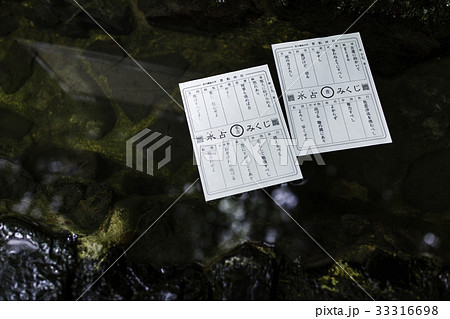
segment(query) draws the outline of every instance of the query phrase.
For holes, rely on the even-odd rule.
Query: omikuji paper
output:
[[[390,143],[391,139],[359,33],[350,34],[276,44],[272,46],[287,114],[292,136],[296,141],[298,154],[312,153],[307,150],[302,150],[304,145],[312,146],[306,140],[313,141],[314,149],[319,152],[325,152],[386,143]]]
[[[197,80],[181,83],[180,88],[196,159],[206,201],[241,193],[302,178],[290,137],[281,109],[268,67],[265,65]]]

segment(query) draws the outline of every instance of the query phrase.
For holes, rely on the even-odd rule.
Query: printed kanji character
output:
[[[303,92],[302,90],[299,94],[298,92],[298,96],[297,99],[301,99],[302,100],[307,98]]]
[[[207,140],[212,140],[217,138],[214,136],[212,132],[209,132],[207,135]]]

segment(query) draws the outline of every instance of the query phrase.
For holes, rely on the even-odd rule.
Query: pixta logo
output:
[[[201,157],[202,162],[210,164],[215,161],[220,161],[224,162],[225,167],[230,167],[238,165],[246,166],[253,162],[257,165],[267,167],[271,160],[276,167],[291,165],[289,161],[290,156],[288,151],[290,147],[297,146],[298,152],[296,153],[298,164],[301,165],[306,161],[313,161],[312,155],[318,165],[326,165],[313,139],[306,139],[300,147],[296,139],[272,138],[271,139],[261,138],[253,140],[246,138],[243,139],[235,139],[231,142],[223,143],[211,143],[201,146],[197,146]],[[199,165],[194,156],[193,161],[194,165]],[[273,153],[271,153],[270,149],[273,149]],[[295,151],[292,147],[291,152]],[[270,155],[275,153],[275,156]]]
[[[139,171],[144,172],[150,175],[154,174],[154,160],[155,151],[172,139],[170,136],[162,136],[162,134],[158,132],[152,132],[150,129],[146,128],[126,141],[126,165],[131,168],[134,168]],[[158,162],[157,168],[159,169],[171,161],[171,147],[170,145],[165,148],[165,154],[163,159]],[[146,166],[144,166],[144,159],[146,159]]]

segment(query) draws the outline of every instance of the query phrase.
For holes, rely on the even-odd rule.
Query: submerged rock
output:
[[[200,30],[212,33],[216,33],[232,27],[240,26],[247,19],[253,14],[254,15],[258,13],[252,2],[248,0],[242,1],[231,0],[229,1],[220,1],[212,2],[208,0],[202,0],[198,1],[190,0],[175,0],[163,2],[155,0],[146,1],[138,0],[138,8],[143,11],[149,24],[171,28],[181,28],[185,30],[188,28],[195,33]]]
[[[101,181],[105,174],[104,170],[107,168],[107,164],[99,154],[89,151],[79,151],[69,150],[48,145],[37,145],[27,150],[23,158],[23,164],[36,178],[39,182],[46,184],[50,184],[55,181],[60,177],[66,176],[82,180],[92,180]]]
[[[91,140],[97,140],[102,138],[114,128],[117,118],[109,97],[105,92],[120,90],[120,87],[107,87],[104,76],[98,69],[100,65],[112,72],[111,68],[120,60],[122,56],[115,56],[113,60],[107,59],[101,54],[94,54],[89,50],[82,50],[75,47],[44,43],[35,41],[20,40],[28,49],[36,54],[36,58],[43,70],[48,73],[47,79],[50,83],[46,82],[45,87],[36,90],[43,90],[36,98],[28,97],[28,102],[36,109],[46,113],[37,113],[41,130],[53,135],[69,137],[74,136]],[[40,69],[38,77],[44,76]],[[61,89],[56,88],[53,83],[57,83]],[[91,66],[86,62],[92,62]],[[35,96],[34,92],[29,95]],[[47,89],[52,88],[52,92]]]
[[[110,189],[105,186],[96,184],[88,185],[75,182],[71,182],[66,180],[60,180],[48,188],[50,205],[53,211],[61,213],[74,223],[75,228],[83,232],[88,232],[97,230],[104,221],[107,215],[109,207],[112,205],[112,193]]]
[[[377,83],[380,96],[389,126],[393,138],[401,142],[398,147],[417,148],[422,148],[422,152],[435,144],[432,142],[447,142],[450,131],[449,129],[450,115],[447,110],[450,106],[450,94],[447,84],[450,80],[450,57],[434,59],[425,63],[417,64],[400,76],[390,79],[383,79]]]
[[[347,235],[354,237],[358,237],[369,230],[371,225],[370,221],[368,220],[363,216],[358,215],[354,214],[346,214],[341,217],[342,227],[342,228]]]
[[[26,150],[23,159],[24,168],[11,160],[0,159],[0,220],[10,215],[33,222],[28,224],[6,222],[0,226],[0,299],[76,299],[88,289],[82,300],[170,300],[237,299],[248,300],[287,299],[309,300],[369,299],[348,274],[377,299],[449,299],[449,271],[435,264],[437,259],[401,253],[407,251],[448,258],[448,236],[444,236],[448,213],[448,175],[447,171],[449,126],[448,101],[448,58],[444,58],[449,33],[443,29],[440,38],[400,19],[384,19],[380,14],[397,15],[394,2],[382,7],[379,2],[358,22],[393,138],[394,144],[326,154],[327,169],[319,166],[317,174],[305,174],[305,185],[298,188],[276,187],[270,188],[306,229],[335,256],[345,271],[319,250],[290,220],[280,217],[277,207],[254,192],[205,204],[199,184],[157,221],[180,193],[180,186],[187,176],[197,176],[197,169],[191,165],[192,148],[183,113],[166,111],[168,96],[158,87],[103,34],[84,12],[72,0],[33,0],[17,2],[17,18],[22,28],[12,35],[28,34],[36,40],[71,45],[67,36],[87,37],[73,41],[80,49],[39,42],[41,58],[58,77],[51,81],[42,70],[33,75],[33,86],[26,82],[33,70],[32,56],[22,59],[23,50],[14,43],[0,66],[0,84],[5,92],[18,92],[2,99],[20,107],[20,112],[0,109],[0,136],[23,142],[1,147],[9,154],[20,154],[22,147],[12,149],[17,144],[34,143],[28,134],[32,124],[18,114],[23,114],[34,122],[33,137],[45,144],[52,141],[69,149],[40,144]],[[364,0],[349,1],[338,15],[334,6],[310,8],[314,1],[246,1],[172,0],[166,2],[133,0],[79,1],[107,30],[115,34],[129,33],[132,28],[129,7],[138,5],[151,27],[139,19],[139,30],[126,39],[126,46],[166,90],[176,98],[177,82],[198,76],[185,74],[186,70],[210,74],[273,61],[269,44],[344,31],[369,4]],[[127,139],[138,122],[172,138],[173,160],[155,176],[149,176],[124,167],[122,159],[117,170],[106,168],[103,158],[92,152],[80,152],[72,149],[94,149],[108,157],[118,159],[124,156],[124,148],[114,141]],[[45,225],[78,232],[80,239],[75,250],[71,238],[58,238],[39,231]],[[400,70],[439,54],[443,57],[422,65],[415,65],[403,75],[397,75]],[[0,19],[0,35],[11,33],[15,26]],[[156,221],[155,225],[122,257],[124,250]],[[249,239],[270,243],[275,249],[253,243],[238,244]],[[435,234],[442,253],[427,238]],[[181,31],[172,33],[158,27],[171,28]],[[380,74],[394,76],[388,79],[378,79]],[[116,127],[116,109],[121,119]],[[215,36],[191,35],[198,32]],[[23,9],[30,21],[23,20]],[[277,10],[272,2],[282,3]],[[100,140],[117,127],[104,141]],[[339,1],[325,0],[321,4]]]
[[[442,48],[447,41],[448,34],[442,35],[432,32],[430,26],[424,25],[418,16],[427,15],[437,17],[443,13],[441,22],[445,22],[444,15],[450,16],[450,10],[441,10],[436,8],[442,8],[444,1],[439,0],[423,2],[419,1],[399,1],[379,2],[360,0],[349,1],[335,0],[325,0],[319,1],[306,0],[302,1],[289,1],[288,5],[276,10],[277,16],[282,20],[288,21],[301,30],[306,30],[319,37],[336,34],[347,28],[370,6],[374,4],[367,13],[363,15],[364,19],[359,19],[353,32],[360,32],[372,71],[375,75],[382,74],[392,76],[419,62],[423,62],[442,50],[446,51]],[[432,10],[440,10],[439,12],[426,11],[424,7],[428,7]],[[401,2],[403,7],[394,9]],[[403,10],[405,20],[401,17]],[[328,21],[333,21],[332,25]]]
[[[404,198],[409,204],[413,206],[429,212],[440,212],[449,211],[450,203],[450,198],[448,195],[450,192],[450,169],[448,165],[450,158],[450,150],[440,150],[442,151],[433,152],[426,154],[414,161],[410,166],[407,174],[403,182],[402,189],[402,193]]]
[[[214,256],[217,252],[217,247],[229,222],[224,214],[213,207],[202,204],[203,199],[191,198],[182,198],[163,215],[162,215],[171,205],[175,197],[161,196],[150,197],[145,206],[145,211],[139,217],[135,230],[136,234],[143,234],[139,240],[127,253],[131,261],[142,264],[150,263],[156,266],[182,265]]]
[[[73,238],[69,236],[64,238],[52,238],[36,230],[32,226],[10,221],[1,221],[0,226],[0,268],[0,299],[7,300],[107,300],[311,300],[365,300],[370,298],[368,294],[378,300],[410,300],[414,299],[437,300],[448,295],[448,271],[440,271],[440,267],[431,258],[402,256],[375,249],[367,258],[366,263],[339,261],[344,270],[330,260],[320,264],[305,264],[300,257],[292,261],[288,261],[268,247],[247,242],[234,248],[210,266],[188,263],[181,265],[156,266],[151,263],[137,263],[130,260],[128,254],[123,254],[123,248],[112,248],[103,260],[87,258],[77,258]],[[349,277],[351,276],[362,286],[364,291]]]
[[[0,221],[0,300],[54,300],[71,299],[71,285],[72,281],[71,268],[75,257],[73,241],[72,237],[62,238],[52,238],[29,226],[16,221]]]
[[[450,298],[450,271],[449,269],[445,269],[447,270],[443,271],[439,274],[439,278],[442,283],[443,297],[444,300],[449,300]]]
[[[12,15],[12,13],[10,9],[7,5],[2,4],[1,6],[0,4],[0,36],[5,36],[9,34],[15,30],[17,28],[18,24],[17,22]]]
[[[14,41],[11,45],[6,55],[2,61],[0,61],[0,86],[6,94],[10,94],[14,93],[20,89],[32,74],[32,63],[34,58],[18,41]]]
[[[0,108],[0,137],[4,137],[9,138],[16,140],[21,140],[30,130],[32,126],[32,122],[28,120],[22,116],[8,109],[4,108]]]
[[[0,199],[4,199],[17,200],[23,198],[25,198],[27,194],[32,194],[35,188],[35,184],[33,179],[31,175],[20,165],[9,160],[4,158],[0,158]]]
[[[211,299],[212,293],[212,288],[209,279],[205,273],[202,266],[195,264],[189,264],[184,266],[162,267],[157,271],[153,269],[149,271],[149,267],[141,266],[135,266],[134,269],[137,276],[138,274],[148,288],[137,293],[132,299],[137,300],[193,300],[207,300]],[[153,275],[148,275],[153,273]]]
[[[27,151],[23,159],[23,165],[28,168],[39,183],[33,201],[33,205],[28,204],[27,209],[34,207],[51,215],[64,217],[66,226],[81,233],[89,233],[98,229],[105,219],[112,204],[113,194],[111,188],[99,182],[104,178],[104,171],[108,165],[97,153],[86,151],[75,152],[56,147],[39,145]]]
[[[40,26],[48,28],[55,28],[60,32],[66,35],[76,37],[87,37],[89,29],[98,27],[79,7],[74,1],[68,0],[38,0],[30,2],[26,14],[27,18]],[[129,6],[126,0],[96,0],[92,1],[80,0],[79,3],[99,24],[109,32],[113,34],[128,34],[132,31]]]
[[[369,300],[373,298],[377,300],[441,300],[443,296],[443,286],[438,276],[440,267],[433,259],[424,257],[399,256],[390,252],[380,250],[373,247],[362,247],[356,248],[354,253],[359,256],[355,259],[361,259],[360,255],[366,255],[365,261],[358,261],[350,262],[338,259],[339,265],[335,264],[329,258],[329,263],[325,265],[307,265],[300,258],[293,261],[281,262],[277,295],[280,300]]]
[[[270,253],[268,247],[260,246],[262,247],[245,244],[230,252],[217,263],[213,268],[216,294],[218,299],[223,300],[269,300],[275,298],[276,278],[276,265],[274,257]]]
[[[113,129],[117,119],[110,101],[105,97],[96,97],[94,101],[81,103],[75,111],[77,112],[78,120],[82,126],[83,132],[87,139],[96,140],[101,139]]]
[[[392,1],[384,3],[376,3],[370,11],[376,13],[398,18],[417,19],[425,23],[447,22],[450,17],[450,11],[448,8],[448,2],[439,0],[417,1],[399,0],[401,1]],[[353,12],[360,13],[374,3],[369,0],[355,0],[347,1],[325,0],[327,1],[339,5],[339,10],[348,10]]]
[[[145,195],[156,195],[163,194],[167,191],[165,183],[163,179],[145,174],[142,174],[141,172],[133,170],[129,170],[121,179],[119,182],[120,184],[120,190],[126,194]]]
[[[197,264],[189,264],[182,266],[177,266],[155,267],[151,265],[138,264],[129,261],[126,255],[118,259],[120,251],[115,251],[110,254],[105,262],[97,263],[91,260],[82,260],[78,265],[75,274],[75,278],[72,286],[75,298],[81,297],[80,300],[157,300],[161,301],[178,300],[207,300],[211,299],[212,291],[210,282],[202,267]],[[103,273],[111,264],[112,266],[104,275],[100,277]],[[100,280],[93,284],[97,278]],[[117,280],[117,278],[122,278],[125,280]]]
[[[369,258],[365,266],[366,273],[373,279],[379,280],[383,285],[390,284],[395,285],[399,285],[403,287],[409,287],[411,283],[409,263],[407,259],[399,257],[393,256],[387,253],[380,250],[376,250]]]
[[[150,77],[137,66],[135,62],[123,56],[123,52],[118,52],[116,43],[116,49],[108,42],[104,42],[96,41],[84,54],[89,62],[91,71],[100,79],[107,83],[111,99],[117,101],[120,106],[127,117],[134,123],[141,121],[150,115],[151,110],[156,108],[157,103],[163,98],[167,98],[178,86],[180,79],[189,67],[189,64],[183,56],[177,53],[173,53],[154,55],[142,59],[138,59],[140,66],[152,76]],[[96,91],[103,95],[98,88]],[[96,87],[93,85],[88,85],[92,88]],[[84,81],[88,84],[88,78]]]

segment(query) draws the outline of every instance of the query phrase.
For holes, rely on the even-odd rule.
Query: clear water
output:
[[[277,2],[219,1],[207,5],[207,10],[200,4],[182,7],[150,1],[146,5],[138,1],[123,2],[124,7],[110,5],[101,10],[95,1],[85,7],[146,71],[148,75],[133,61],[70,0],[60,8],[50,1],[39,4],[35,1],[16,3],[5,1],[0,6],[11,30],[0,37],[0,57],[3,61],[0,96],[0,179],[1,183],[0,218],[12,217],[26,221],[53,234],[73,233],[78,237],[79,255],[96,262],[111,249],[124,249],[169,208],[126,254],[134,262],[161,266],[200,263],[207,265],[240,243],[251,242],[266,244],[290,261],[300,258],[309,266],[329,264],[331,260],[300,227],[261,190],[205,203],[199,181],[172,207],[172,202],[198,178],[186,121],[178,88],[179,82],[268,63],[275,79],[276,75],[270,44],[342,33],[359,15],[358,8],[339,8],[332,2],[322,4]],[[393,140],[393,144],[323,154],[325,167],[307,161],[301,166],[305,180],[265,189],[334,259],[361,262],[375,249],[411,256],[429,256],[445,266],[449,264],[450,189],[449,112],[449,29],[445,14],[448,4],[443,7],[443,16],[412,14],[402,16],[376,6],[348,31],[361,34]],[[125,166],[125,141],[146,127],[172,137],[172,161],[151,177]],[[21,239],[11,239],[5,245],[10,249],[31,251],[35,247]]]

